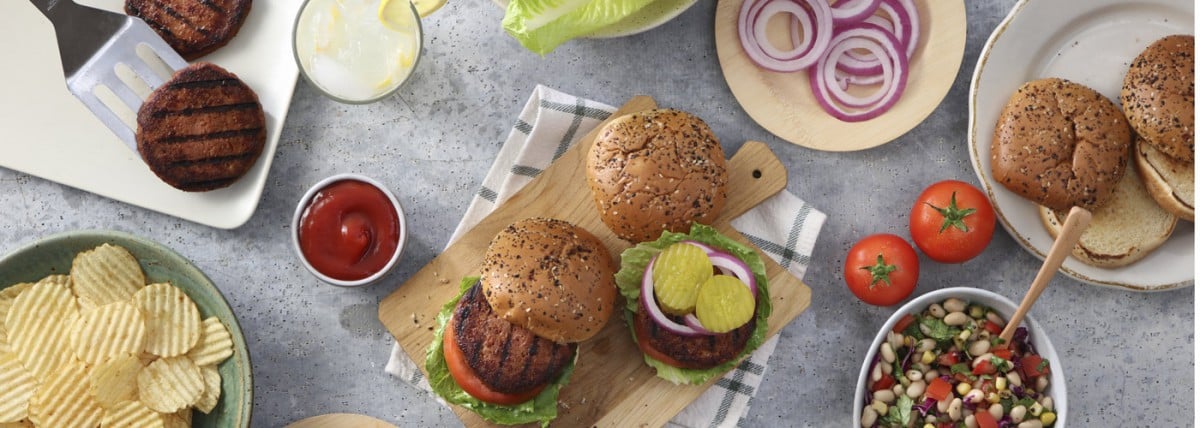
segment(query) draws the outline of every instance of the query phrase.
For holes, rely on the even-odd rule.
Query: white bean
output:
[[[932,370],[925,373],[924,379],[927,383],[932,382],[932,381],[940,376],[939,372]]]
[[[958,421],[962,416],[963,399],[958,398],[954,398],[950,403],[947,409],[946,413],[948,414],[952,421]]]
[[[997,314],[995,312],[989,311],[986,316],[986,319],[991,322],[1001,326],[1005,326],[1006,324],[1005,320]]]
[[[882,372],[885,374],[889,375],[892,373],[893,369],[893,365],[891,364],[882,364]]]
[[[889,331],[888,334],[888,343],[892,346],[893,350],[899,347],[903,342],[903,335],[899,334]]]
[[[925,324],[919,324],[919,330],[925,335],[931,335],[932,331],[930,327]]]
[[[996,403],[991,405],[988,409],[988,411],[994,419],[999,420],[1003,418],[1004,414],[1003,407],[1000,403]]]
[[[950,406],[953,400],[951,399],[953,396],[952,394],[948,394],[946,398],[936,403],[937,408],[938,412],[943,413],[947,413]]]
[[[1041,399],[1040,403],[1046,411],[1054,411],[1054,402],[1052,396],[1046,396]]]
[[[1036,377],[1035,386],[1035,390],[1038,392],[1043,392],[1048,385],[1049,381],[1046,375]]]
[[[882,358],[886,363],[890,364],[894,363],[896,359],[896,355],[894,349],[890,343],[885,342],[881,346],[881,354]]]
[[[888,413],[888,405],[883,402],[879,400],[873,400],[871,407],[874,410],[880,415]]]
[[[1019,422],[1025,419],[1027,412],[1026,406],[1021,405],[1015,405],[1010,411],[1009,415],[1013,421]]]
[[[925,422],[931,424],[935,423],[937,422],[937,418],[938,417],[933,414],[928,414],[925,418]]]
[[[894,402],[896,398],[896,394],[891,390],[885,389],[883,390],[875,391],[873,397],[876,400],[886,403],[890,403]]]
[[[975,356],[981,355],[985,353],[990,349],[991,345],[988,340],[978,340],[971,343],[968,348],[968,354]]]
[[[871,374],[871,378],[873,382],[879,381],[882,377],[882,373],[881,364],[875,363],[873,367]]]
[[[957,312],[952,312],[946,315],[943,320],[947,325],[952,326],[962,326],[968,323],[970,320],[969,316],[964,313],[960,311],[955,311]]]
[[[926,383],[922,380],[918,380],[913,382],[909,386],[906,391],[907,396],[915,400],[919,398],[924,394],[926,387]]]
[[[949,312],[962,312],[966,310],[967,306],[966,302],[956,298],[950,298],[943,302],[942,305],[945,310]]]
[[[875,423],[878,417],[878,415],[872,407],[868,406],[863,409],[861,422],[861,426],[865,428],[871,428]]]
[[[967,414],[963,420],[966,428],[978,428],[978,425],[974,415],[972,414]]]
[[[893,385],[891,392],[892,392],[894,397],[898,397],[904,394],[905,392],[905,387],[908,385],[904,385],[896,384],[898,385]]]
[[[910,370],[905,373],[905,376],[911,381],[915,381],[920,380],[924,378],[923,372],[913,369],[915,370]]]
[[[937,318],[943,318],[947,313],[943,306],[937,303],[934,303],[929,306],[928,310],[931,315]]]
[[[936,346],[936,341],[930,338],[926,338],[919,341],[916,347],[916,352],[923,353],[927,351],[932,351]]]
[[[1027,420],[1017,425],[1017,428],[1043,428],[1043,423],[1037,418],[1033,419]]]
[[[985,397],[983,392],[979,389],[971,389],[968,393],[964,395],[963,400],[964,403],[978,403],[982,401]]]
[[[1016,371],[1011,371],[1006,374],[1006,379],[1007,377],[1008,383],[1012,386],[1022,386],[1022,381],[1020,376]]]

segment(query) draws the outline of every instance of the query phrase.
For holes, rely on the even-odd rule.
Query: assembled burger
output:
[[[616,276],[617,285],[626,302],[625,318],[647,364],[655,368],[657,376],[677,384],[701,384],[731,369],[765,341],[771,308],[764,263],[755,250],[724,236],[709,226],[694,223],[688,233],[663,232],[658,240],[641,243],[624,251],[621,257],[621,267]]]
[[[438,316],[434,340],[427,352],[426,367],[432,389],[446,401],[465,407],[494,423],[515,424],[539,422],[544,426],[557,416],[557,393],[569,380],[577,355],[577,343],[589,339],[601,331],[614,311],[617,292],[613,281],[615,268],[612,257],[602,242],[589,232],[562,220],[535,218],[519,221],[507,227],[492,240],[485,255],[480,277],[469,277],[462,280],[460,294],[445,305]]]

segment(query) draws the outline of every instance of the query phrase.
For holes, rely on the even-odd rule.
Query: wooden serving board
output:
[[[906,90],[896,104],[888,111],[873,119],[861,122],[841,122],[821,108],[811,90],[807,71],[788,73],[772,72],[757,66],[745,53],[738,34],[739,11],[744,0],[718,0],[714,29],[717,52],[725,80],[741,106],[758,124],[773,134],[796,145],[824,151],[851,151],[865,149],[885,144],[904,134],[921,122],[940,104],[952,85],[962,61],[966,38],[966,15],[964,2],[939,0],[917,1],[920,36],[910,64]],[[767,27],[768,38],[781,47],[790,46],[787,21],[777,16]]]
[[[478,275],[483,256],[492,238],[503,228],[517,220],[538,216],[562,219],[587,229],[604,242],[615,261],[630,244],[618,238],[600,220],[586,182],[585,156],[602,124],[472,229],[383,300],[379,309],[379,318],[409,356],[424,370],[425,353],[433,338],[435,318],[441,307],[458,293],[461,277]],[[594,338],[581,344],[576,369],[568,385],[560,391],[559,415],[553,424],[561,426],[663,425],[712,385],[677,386],[656,377],[652,368],[646,365],[621,316],[615,313],[608,325]],[[729,221],[782,190],[786,184],[786,170],[766,145],[759,142],[746,142],[730,161],[730,178],[727,205],[713,226],[726,235],[754,247],[729,225]],[[768,321],[769,335],[774,335],[809,306],[811,289],[762,253],[767,268],[773,311]],[[632,99],[611,117],[656,108],[655,102],[649,97],[640,96]],[[453,405],[454,410],[467,426],[488,426],[487,422],[468,410]]]

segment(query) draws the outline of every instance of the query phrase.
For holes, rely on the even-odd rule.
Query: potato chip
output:
[[[30,406],[30,420],[40,427],[93,427],[99,425],[104,411],[92,398],[88,392],[87,364],[73,360],[53,371],[43,384],[37,388]]]
[[[91,305],[100,306],[110,303],[127,301],[139,290],[145,286],[145,277],[136,258],[124,248],[106,243],[91,250],[79,253],[74,259],[70,273],[75,294],[90,307]]]
[[[233,344],[231,336],[226,327],[214,316],[203,320],[201,337],[197,344],[187,353],[198,366],[217,365],[233,354]]]
[[[131,354],[126,354],[108,358],[96,365],[89,374],[89,393],[101,407],[110,408],[123,401],[136,400],[137,378],[144,366],[139,358]]]
[[[17,422],[9,423],[0,423],[0,428],[34,428],[34,424],[27,419],[22,420]]]
[[[142,311],[146,318],[146,337],[144,351],[163,357],[171,357],[181,355],[187,352],[198,342],[201,333],[200,314],[194,303],[182,290],[165,283],[147,285],[133,296],[133,303]]]
[[[34,283],[17,283],[19,284],[14,284],[0,291],[0,331],[7,332],[7,328],[4,321],[9,311],[17,296],[22,292],[28,289],[34,285]]]
[[[0,423],[16,423],[28,417],[28,406],[37,384],[33,377],[13,354],[0,352]]]
[[[163,414],[164,422],[164,428],[191,428],[192,416],[192,409],[188,408],[175,413],[167,414]]]
[[[199,368],[187,356],[178,356],[156,360],[139,373],[137,381],[139,399],[148,407],[161,413],[173,413],[183,409],[193,404],[199,399],[205,388],[204,380]]]
[[[206,414],[210,413],[216,406],[220,397],[221,391],[221,377],[216,366],[201,366],[200,370],[205,382],[205,390],[199,399],[194,405],[196,409]]]
[[[78,309],[74,297],[69,290],[52,283],[39,283],[18,295],[4,322],[8,329],[8,343],[23,365],[39,380],[45,379],[49,373],[64,363],[70,357],[68,333],[70,325],[78,315]]]
[[[141,351],[144,345],[146,328],[142,313],[130,303],[117,302],[102,306],[81,315],[72,327],[69,338],[72,350],[79,359],[91,364],[96,364],[105,358],[125,354],[133,354]]]
[[[49,275],[37,281],[37,284],[44,283],[49,283],[58,285],[71,290],[73,283],[69,275]]]
[[[147,407],[139,401],[123,401],[112,408],[106,411],[102,419],[101,428],[164,428],[164,416],[157,412]]]

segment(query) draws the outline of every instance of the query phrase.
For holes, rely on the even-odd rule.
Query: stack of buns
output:
[[[1132,61],[1121,91],[1120,106],[1088,87],[1055,77],[1027,82],[1009,99],[996,126],[991,152],[992,169],[994,178],[1011,191],[1038,204],[1043,225],[1052,236],[1057,237],[1067,212],[1074,205],[1093,211],[1093,219],[1072,254],[1089,265],[1112,268],[1135,263],[1167,241],[1180,217],[1191,222],[1194,217],[1193,179],[1194,175],[1194,85],[1193,36],[1173,35],[1154,42]],[[1126,172],[1128,163],[1136,164],[1136,172]]]

